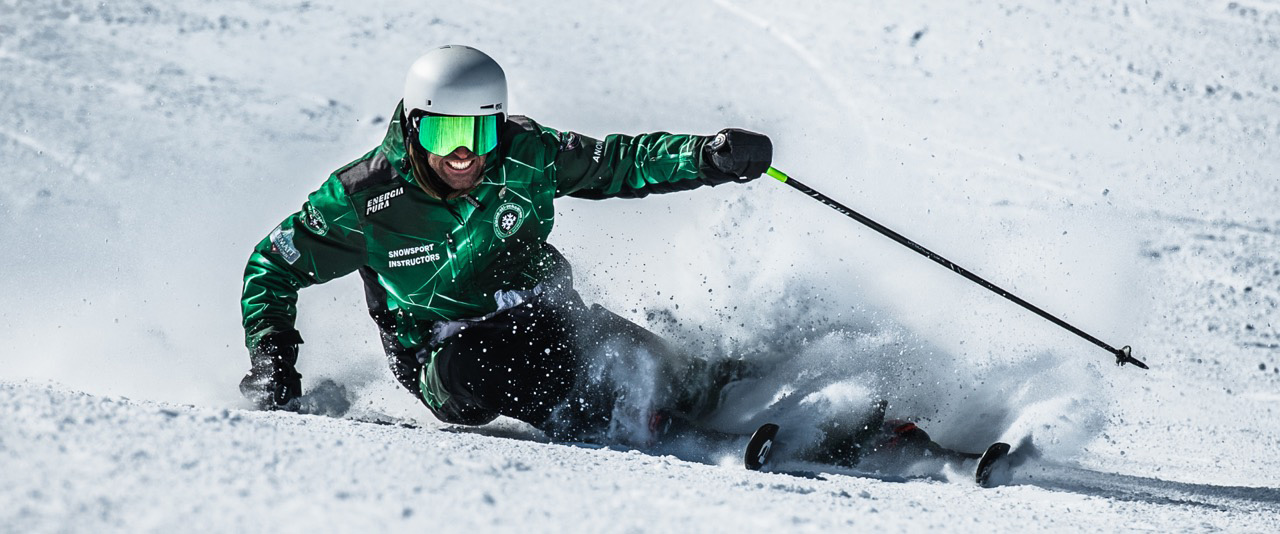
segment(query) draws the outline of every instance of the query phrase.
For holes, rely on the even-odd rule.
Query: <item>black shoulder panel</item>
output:
[[[372,157],[359,160],[345,168],[338,171],[337,176],[342,184],[347,195],[354,195],[364,190],[380,185],[394,182],[397,176],[395,171],[387,159],[381,152],[377,150]]]
[[[541,132],[537,124],[526,116],[520,115],[513,115],[508,117],[504,123],[500,133],[500,146],[505,147],[509,147],[513,141],[518,135],[531,132],[536,133]]]
[[[534,121],[523,115],[510,115],[507,119],[504,125],[504,135],[513,135],[524,132],[537,132],[539,129]]]

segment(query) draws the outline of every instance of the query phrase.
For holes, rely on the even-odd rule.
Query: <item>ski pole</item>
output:
[[[794,188],[845,215],[928,258],[962,276],[1042,317],[1113,354],[1116,358],[1116,364],[1122,366],[1127,363],[1132,364],[1141,369],[1148,369],[1148,365],[1131,356],[1131,347],[1127,346],[1117,349],[1013,294],[961,267],[915,242],[851,209],[789,176],[773,167],[768,167],[766,174]]]

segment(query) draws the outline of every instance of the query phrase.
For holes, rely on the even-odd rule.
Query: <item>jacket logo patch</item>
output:
[[[278,226],[270,233],[270,240],[272,244],[272,251],[280,255],[288,264],[292,265],[299,259],[301,255],[294,243],[294,229],[284,229],[283,226]]]
[[[370,215],[390,206],[390,200],[403,194],[405,189],[399,186],[399,188],[389,191],[375,197],[368,199],[366,206],[366,215]]]
[[[322,213],[309,202],[306,202],[302,216],[303,223],[306,227],[318,236],[323,236],[327,234],[329,227]]]
[[[520,205],[513,203],[504,203],[496,211],[494,222],[494,231],[497,236],[504,239],[513,235],[519,228],[525,218],[525,211]]]
[[[562,132],[560,135],[560,144],[559,151],[562,152],[571,151],[579,148],[581,145],[579,136],[573,132]]]

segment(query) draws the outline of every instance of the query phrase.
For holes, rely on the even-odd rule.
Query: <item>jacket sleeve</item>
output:
[[[244,274],[241,306],[246,345],[252,353],[261,337],[269,334],[294,331],[298,289],[315,284],[323,283],[354,271],[366,262],[365,237],[355,210],[340,181],[332,175],[321,188],[309,195],[301,210],[287,217],[265,238],[256,246],[248,261]]]
[[[541,126],[543,143],[554,146],[556,195],[591,199],[614,198],[640,198],[652,193],[664,193],[691,189],[705,185],[716,185],[732,179],[707,172],[702,161],[703,148],[708,137],[660,132],[635,135],[611,134],[600,140],[569,131],[562,132]]]

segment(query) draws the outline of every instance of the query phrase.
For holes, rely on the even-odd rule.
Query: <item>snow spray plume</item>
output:
[[[933,347],[892,324],[867,332],[855,319],[845,324],[809,329],[809,338],[777,336],[761,344],[776,352],[744,356],[763,365],[760,375],[727,388],[720,408],[703,422],[711,429],[741,435],[768,421],[784,424],[774,456],[785,461],[818,446],[826,436],[826,429],[866,422],[880,399],[888,401],[888,418],[914,421],[928,432],[933,440],[951,449],[977,453],[994,441],[1022,442],[1028,447],[1033,436],[1060,457],[1070,457],[1099,432],[1105,422],[1106,395],[1101,390],[1097,366],[1082,367],[1048,353],[1031,360],[993,364],[967,360]],[[908,476],[944,476],[944,462],[871,464],[864,468]]]
[[[774,457],[780,459],[818,444],[831,424],[864,422],[879,399],[888,400],[888,418],[916,420],[940,445],[977,453],[996,439],[1015,444],[1034,433],[1036,444],[1052,449],[1055,456],[1068,458],[1099,433],[1108,399],[1097,365],[1080,366],[1048,349],[1026,355],[1000,337],[989,340],[990,347],[968,351],[942,347],[958,332],[928,331],[939,338],[935,343],[907,329],[898,313],[888,313],[874,306],[873,286],[885,284],[884,276],[868,276],[861,262],[834,262],[820,232],[810,240],[756,240],[782,217],[813,217],[802,212],[782,211],[747,194],[711,211],[689,228],[710,228],[720,236],[742,236],[742,241],[724,240],[724,247],[699,247],[705,238],[692,229],[672,236],[671,248],[698,251],[688,259],[714,292],[682,287],[680,278],[667,281],[661,291],[675,290],[669,300],[637,295],[641,316],[634,318],[688,353],[711,360],[730,358],[758,365],[755,376],[727,386],[718,410],[700,422],[715,431],[745,436],[767,421],[783,423]],[[661,451],[689,460],[738,463],[742,443],[718,443],[686,435],[661,445]],[[947,477],[939,465],[895,466],[898,473]],[[634,283],[611,284],[596,295],[608,301],[635,289]],[[756,262],[744,260],[743,247],[787,261]],[[921,294],[920,306],[945,306],[948,301],[929,302],[942,295]],[[793,265],[814,265],[821,269],[794,269]],[[874,249],[861,252],[874,258]]]
[[[549,419],[541,428],[554,439],[643,448],[653,444],[655,436],[650,424],[653,416],[669,396],[670,385],[662,374],[658,360],[653,353],[642,346],[618,337],[604,340],[582,354],[586,355],[579,365],[575,383],[563,402],[554,408]]]

